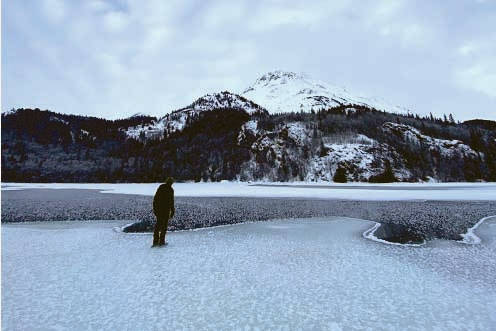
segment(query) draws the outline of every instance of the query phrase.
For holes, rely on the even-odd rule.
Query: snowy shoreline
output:
[[[469,200],[496,201],[496,183],[396,183],[380,184],[358,183],[341,184],[319,182],[315,183],[299,182],[288,183],[256,182],[251,183],[241,182],[220,182],[218,183],[174,183],[175,196],[180,197],[245,197],[333,199],[361,200],[372,201],[427,200],[440,200],[449,201],[460,200],[465,201]],[[160,183],[129,183],[123,184],[99,183],[2,183],[2,191],[6,191],[30,189],[94,189],[105,193],[153,196]]]

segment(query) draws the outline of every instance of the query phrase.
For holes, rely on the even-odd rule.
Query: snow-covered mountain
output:
[[[308,112],[312,110],[327,109],[340,106],[350,106],[347,111],[354,112],[353,106],[362,106],[372,109],[382,110],[393,113],[406,114],[410,112],[405,108],[392,105],[377,98],[366,98],[350,92],[344,88],[328,84],[312,79],[304,74],[277,70],[263,75],[240,94],[233,93],[226,91],[202,96],[188,106],[167,114],[150,124],[144,124],[134,127],[130,127],[125,130],[128,137],[133,138],[143,137],[148,138],[155,138],[162,137],[164,133],[168,134],[182,130],[185,126],[188,118],[192,118],[201,112],[216,109],[238,109],[246,112],[250,115],[257,113],[264,114],[270,114],[301,111]]]
[[[303,74],[275,71],[264,75],[240,95],[227,91],[203,96],[188,106],[172,112],[154,121],[123,129],[129,138],[159,138],[168,137],[173,133],[180,133],[185,127],[201,118],[200,113],[213,110],[233,109],[245,112],[251,118],[240,127],[231,127],[232,131],[237,132],[237,144],[249,158],[239,165],[239,178],[243,180],[277,180],[332,181],[338,168],[345,171],[348,181],[369,181],[382,175],[389,166],[392,174],[397,180],[409,180],[425,176],[408,167],[408,156],[404,151],[405,145],[427,150],[432,156],[434,164],[439,164],[439,158],[472,160],[483,156],[459,140],[445,140],[429,136],[411,125],[367,120],[380,131],[368,135],[367,124],[359,131],[344,131],[350,120],[356,121],[362,112],[373,113],[374,109],[407,116],[409,110],[388,104],[377,99],[358,96],[344,89],[313,80]],[[336,118],[323,124],[316,118],[336,114]],[[275,118],[269,115],[302,111],[307,114],[289,114]],[[220,168],[204,174],[207,178],[215,178]],[[391,120],[397,115],[376,114],[381,118],[385,116]],[[312,110],[324,110],[323,115],[311,114]]]
[[[312,79],[304,74],[277,70],[265,74],[256,80],[254,84],[245,89],[241,94],[248,99],[252,100],[268,110],[270,114],[278,113],[303,111],[308,112],[312,110],[327,109],[333,107],[345,105],[360,105],[389,112],[405,114],[409,111],[405,108],[390,104],[377,98],[363,97],[357,94],[352,93],[344,88],[328,84]]]
[[[389,104],[376,98],[365,98],[352,93],[345,89],[314,80],[304,74],[280,71],[274,71],[265,74],[259,78],[249,87],[243,91],[241,95],[225,91],[213,94],[208,94],[201,97],[188,106],[167,114],[150,124],[144,124],[134,127],[130,127],[125,130],[128,137],[133,138],[158,138],[168,134],[182,130],[189,119],[193,118],[201,112],[216,109],[238,109],[246,112],[250,115],[255,114],[270,114],[301,111],[308,112],[312,110],[327,109],[340,106],[350,106],[347,111],[354,112],[353,106],[362,106],[372,109],[382,110],[393,113],[408,114],[407,109]]]
[[[125,130],[128,137],[139,138],[141,134],[146,138],[162,137],[164,133],[169,134],[175,132],[180,131],[184,128],[188,121],[194,119],[200,112],[218,109],[234,109],[243,111],[250,115],[259,114],[267,114],[267,110],[242,96],[226,91],[218,93],[205,95],[199,98],[188,106],[172,112],[155,121],[148,125],[142,125],[134,127],[130,127]]]
[[[227,91],[213,94],[208,94],[200,98],[199,98],[190,105],[184,108],[178,110],[172,113],[188,113],[212,110],[213,109],[237,109],[245,111],[251,115],[260,112],[266,112],[266,110],[252,101],[244,97]]]
[[[435,179],[445,181],[496,180],[496,126],[495,122],[476,120],[461,124],[441,119],[413,116],[404,108],[393,106],[374,98],[365,98],[341,88],[316,81],[303,74],[275,71],[263,75],[251,86],[240,94],[226,91],[202,96],[189,105],[158,118],[139,113],[128,118],[112,121],[96,118],[62,114],[36,109],[20,109],[2,113],[2,143],[9,142],[1,157],[10,180],[36,181],[79,180],[87,181],[104,180],[162,180],[162,174],[169,174],[184,180],[221,180],[226,179],[280,181],[359,181],[380,182],[397,180],[410,181]],[[63,157],[67,160],[64,172],[50,166]],[[39,152],[47,145],[64,148],[55,150],[53,156]],[[97,153],[89,152],[88,147],[100,149]],[[78,171],[74,171],[75,164],[79,164]],[[17,166],[23,162],[22,169]]]

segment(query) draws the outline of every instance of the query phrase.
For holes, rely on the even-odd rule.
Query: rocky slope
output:
[[[383,124],[383,130],[397,137],[407,143],[418,145],[424,145],[431,151],[447,157],[453,157],[457,156],[467,158],[473,158],[483,157],[483,154],[477,152],[470,147],[459,140],[450,140],[434,138],[423,134],[417,129],[408,125],[387,122]]]
[[[322,136],[321,132],[317,133],[321,138],[312,137],[316,132],[309,123],[299,122],[291,122],[282,124],[270,131],[258,128],[258,120],[250,120],[243,125],[238,136],[238,143],[249,147],[251,159],[242,165],[242,171],[240,175],[242,180],[273,180],[277,179],[293,181],[298,180],[317,182],[322,181],[332,181],[337,169],[341,168],[345,169],[347,181],[368,181],[371,176],[376,176],[383,172],[386,162],[393,164],[394,174],[398,180],[408,180],[411,176],[401,157],[391,146],[376,141],[362,134],[350,134],[338,136]]]

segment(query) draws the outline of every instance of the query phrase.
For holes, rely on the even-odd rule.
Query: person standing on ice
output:
[[[155,194],[153,202],[153,211],[157,219],[154,232],[153,241],[153,245],[152,247],[165,245],[165,237],[167,230],[168,223],[169,219],[173,217],[175,213],[174,200],[174,191],[172,187],[173,181],[172,177],[168,177],[165,183],[160,185]]]

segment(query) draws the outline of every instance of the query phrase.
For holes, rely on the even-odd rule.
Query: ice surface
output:
[[[151,235],[132,235],[113,231],[113,227],[126,222],[108,222],[19,224],[2,226],[2,323],[5,330],[69,329],[130,330],[175,329],[303,329],[346,330],[360,329],[413,330],[425,329],[450,330],[492,329],[496,323],[496,221],[488,219],[475,230],[482,240],[479,245],[467,245],[451,241],[436,240],[418,248],[386,245],[365,239],[361,235],[374,223],[356,220],[335,218],[261,222],[168,234],[169,245],[165,248],[150,248]]]
[[[174,183],[175,196],[204,197],[227,197],[231,196],[240,197],[314,198],[323,199],[383,200],[496,200],[496,183],[411,183],[377,184],[354,183],[346,184],[330,184],[326,182],[316,183],[260,183],[266,186],[254,185],[242,182],[223,182],[219,183]],[[159,183],[139,184],[105,184],[57,183],[49,184],[27,183],[2,183],[2,190],[13,190],[29,188],[94,189],[102,190],[107,193],[137,194],[144,195],[154,195]]]
[[[475,233],[478,227],[480,226],[489,220],[496,220],[496,216],[487,216],[489,217],[485,217],[478,221],[475,225],[468,229],[466,233],[465,234],[461,234],[462,238],[461,242],[467,244],[480,244],[481,240],[481,238]]]

